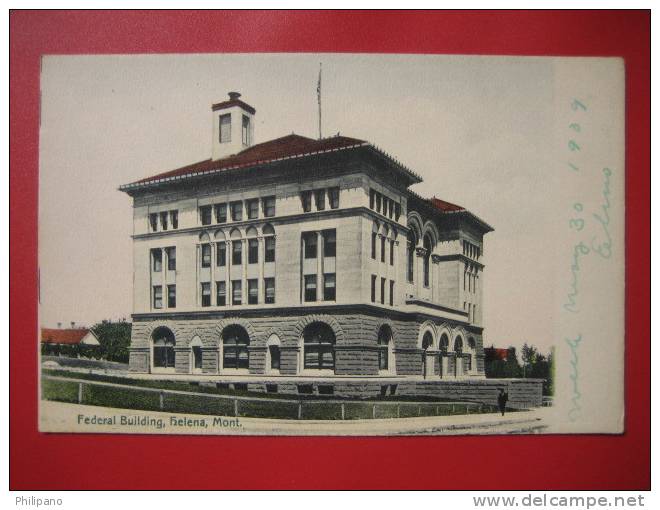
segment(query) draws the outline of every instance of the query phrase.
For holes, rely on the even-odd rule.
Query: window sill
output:
[[[152,367],[151,372],[153,374],[172,374],[176,373],[175,369],[174,367],[170,368],[164,368]]]

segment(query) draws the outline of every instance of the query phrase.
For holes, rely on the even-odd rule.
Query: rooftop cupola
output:
[[[253,120],[256,110],[240,99],[241,94],[237,92],[228,92],[229,99],[212,105],[213,136],[212,145],[212,160],[221,159],[238,153],[254,144],[254,124]]]

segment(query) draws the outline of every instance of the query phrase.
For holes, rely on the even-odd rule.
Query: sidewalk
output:
[[[500,414],[482,414],[427,417],[336,421],[322,420],[286,420],[226,417],[117,409],[40,400],[40,432],[175,434],[237,435],[348,435],[367,436],[390,435],[432,435],[505,434],[543,432],[549,408],[543,408],[506,414],[503,418]]]

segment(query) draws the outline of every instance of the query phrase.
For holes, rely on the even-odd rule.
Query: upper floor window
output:
[[[267,304],[271,304],[275,303],[275,278],[264,278],[264,302]]]
[[[377,243],[377,232],[372,232],[371,243],[371,258],[375,260],[376,259]]]
[[[395,220],[398,221],[401,215],[402,210],[401,209],[401,204],[399,203],[395,203]]]
[[[395,246],[395,242],[394,240],[390,240],[390,251],[389,264],[393,266],[394,264],[394,258]]]
[[[275,216],[275,196],[271,196],[262,198],[262,204],[264,217],[271,217]]]
[[[258,262],[258,240],[255,238],[251,239],[248,239],[248,264],[254,264]]]
[[[201,282],[201,304],[203,307],[207,307],[211,305],[211,293],[210,282]]]
[[[329,204],[331,209],[337,209],[339,206],[339,187],[330,187],[332,188],[328,188],[328,196]]]
[[[258,279],[247,279],[248,287],[248,304],[258,304]]]
[[[424,276],[424,286],[428,288],[430,281],[430,259],[432,248],[432,242],[429,236],[426,235],[423,242],[425,251],[424,252],[423,264]]]
[[[151,213],[149,216],[150,225],[152,232],[156,232],[158,229],[158,213]]]
[[[376,284],[377,276],[375,275],[371,275],[371,302],[375,302],[376,300]]]
[[[376,191],[372,189],[370,189],[369,198],[369,206],[372,211],[375,207],[375,203]]]
[[[304,259],[317,258],[317,236],[316,232],[307,232],[303,233],[304,255]]]
[[[222,203],[220,204],[215,204],[214,206],[216,221],[218,223],[223,223],[227,221],[227,205],[226,203]]]
[[[241,201],[231,202],[231,217],[232,221],[242,221],[243,205]]]
[[[216,246],[216,265],[221,267],[226,265],[226,242],[219,242]]]
[[[157,309],[161,309],[162,307],[162,286],[154,286],[153,289],[153,308]]]
[[[380,213],[381,212],[382,196],[380,193],[376,193],[376,212]]]
[[[231,142],[231,114],[225,114],[219,116],[219,143]]]
[[[168,308],[176,308],[176,285],[168,285],[167,288],[168,295],[167,296],[167,304]]]
[[[169,248],[165,248],[165,250],[167,258],[167,269],[170,271],[175,271],[176,269],[176,248],[174,247],[167,247]]]
[[[209,244],[202,244],[201,247],[201,265],[203,268],[207,268],[211,266],[211,245]]]
[[[206,206],[201,206],[199,209],[201,224],[204,225],[210,225],[212,222],[212,208],[211,204]]]
[[[247,215],[248,219],[257,219],[259,211],[259,199],[252,199],[246,201]]]
[[[321,211],[325,209],[325,189],[319,189],[314,191],[314,195],[315,199],[316,207],[318,211]]]
[[[334,301],[336,298],[336,273],[327,273],[323,275],[324,282],[323,293],[323,299],[326,301]]]
[[[265,254],[264,258],[265,262],[275,262],[275,236],[269,236],[264,238]]]
[[[386,258],[386,238],[383,234],[381,237],[381,262],[385,262]]]
[[[242,280],[234,280],[230,283],[232,283],[232,305],[242,305]]]
[[[216,302],[217,306],[226,306],[226,281],[216,281]]]
[[[242,117],[242,143],[247,146],[250,145],[250,118],[244,115]]]
[[[305,212],[309,212],[311,211],[312,199],[312,192],[310,191],[302,191],[300,197],[301,195],[301,201],[304,213]]]
[[[173,230],[174,229],[178,229],[178,210],[173,210],[171,211],[170,212],[170,217]]]
[[[316,301],[317,291],[317,280],[316,274],[311,275],[304,275],[304,297],[306,302],[311,302]]]
[[[391,280],[390,279],[389,292],[389,305],[392,306],[394,305],[394,296],[395,282]]]
[[[163,231],[164,231],[168,230],[168,212],[166,211],[160,213],[161,227]]]
[[[407,236],[407,278],[408,282],[413,282],[414,278],[414,256],[416,245],[416,238],[414,232],[410,231]]]
[[[152,260],[152,267],[154,272],[158,272],[162,271],[162,251],[160,248],[156,248],[151,250]]]
[[[238,240],[232,241],[232,265],[242,265],[242,241]]]
[[[329,229],[322,232],[323,236],[323,253],[324,257],[336,257],[336,229]]]

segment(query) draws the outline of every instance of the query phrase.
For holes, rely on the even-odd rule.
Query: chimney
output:
[[[61,329],[62,323],[60,322],[57,323],[57,328],[60,329]]]
[[[71,321],[70,326],[71,324],[71,329],[75,329],[75,322],[73,321]]]
[[[212,105],[212,156],[213,160],[222,159],[238,153],[253,145],[254,133],[254,117],[256,113],[255,109],[240,99],[241,93],[232,91],[228,93],[229,99]]]

